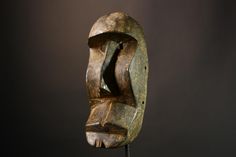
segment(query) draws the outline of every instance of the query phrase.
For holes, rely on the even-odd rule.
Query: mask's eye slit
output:
[[[115,68],[119,53],[123,47],[123,43],[118,43],[113,41],[109,43],[108,44],[105,52],[106,54],[106,58],[104,62],[103,69],[101,84],[101,96],[116,96],[120,95],[120,91],[115,77]]]

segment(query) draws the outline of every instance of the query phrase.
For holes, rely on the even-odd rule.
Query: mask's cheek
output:
[[[125,139],[126,138],[122,135],[116,134],[103,133],[97,132],[86,132],[86,135],[88,143],[93,146],[97,147],[101,147],[110,148],[119,146]]]

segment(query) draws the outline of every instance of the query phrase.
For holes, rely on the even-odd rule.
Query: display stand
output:
[[[131,157],[130,154],[130,147],[128,143],[126,146],[125,144],[125,157]]]

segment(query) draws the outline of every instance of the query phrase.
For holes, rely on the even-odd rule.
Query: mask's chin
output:
[[[99,132],[93,132],[87,131],[86,133],[87,139],[89,144],[96,147],[101,147],[110,148],[119,146],[121,143],[125,141],[125,137],[123,135],[117,134],[110,134]]]

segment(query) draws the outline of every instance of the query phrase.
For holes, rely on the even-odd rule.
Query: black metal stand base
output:
[[[130,147],[128,143],[126,146],[125,144],[125,157],[131,157],[130,154]]]

